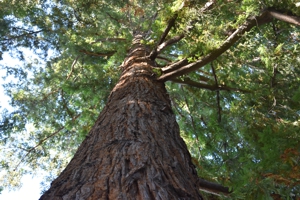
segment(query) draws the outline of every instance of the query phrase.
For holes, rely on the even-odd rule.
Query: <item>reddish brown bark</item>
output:
[[[165,88],[164,83],[157,81],[152,69],[156,64],[145,56],[146,53],[142,45],[138,43],[133,45],[131,52],[122,65],[123,72],[118,83],[110,94],[107,104],[87,137],[80,146],[74,157],[58,178],[52,182],[50,189],[39,199],[45,200],[72,199],[154,199],[201,199],[198,189],[196,173],[186,146],[179,134],[179,128],[172,111],[170,101]]]

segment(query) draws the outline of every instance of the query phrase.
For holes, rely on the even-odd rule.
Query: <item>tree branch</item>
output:
[[[201,75],[198,75],[197,78],[198,79],[203,82],[207,82],[206,83],[210,81],[211,79]]]
[[[183,95],[183,97],[186,105],[187,106],[188,114],[191,120],[193,129],[194,129],[194,132],[196,132],[196,127],[193,115],[191,113],[190,106],[186,97],[186,95]],[[200,141],[198,135],[199,134],[194,134],[196,138],[196,142],[198,143],[198,147],[199,155],[201,151],[199,141]],[[183,94],[184,94],[184,88],[182,87],[179,88],[183,91]]]
[[[220,196],[220,193],[227,194],[233,193],[231,192],[233,191],[229,191],[229,188],[216,183],[210,182],[201,178],[198,179],[198,185],[199,183],[200,190],[210,193]]]
[[[158,45],[162,44],[168,34],[171,29],[175,24],[175,22],[178,16],[178,14],[175,14],[169,21],[167,26],[161,37],[160,42],[159,40]]]
[[[180,68],[188,64],[188,60],[187,59],[183,59],[178,61],[174,63],[173,63],[170,65],[162,68],[162,73],[166,74],[167,73]]]
[[[217,95],[216,97],[217,101],[218,115],[218,123],[221,123],[221,109],[222,111],[220,104],[220,94],[219,90],[216,91]],[[215,70],[213,66],[213,62],[211,62],[211,66],[213,74],[215,81],[215,85],[218,87],[219,84],[218,83],[217,76]]]
[[[51,134],[43,139],[39,141],[39,143],[35,146],[31,148],[27,151],[26,155],[23,156],[20,161],[17,165],[14,170],[15,171],[23,161],[25,158],[26,157],[35,149],[39,146],[41,145],[47,140],[52,137],[56,135],[66,127],[63,126],[56,131]],[[79,114],[77,115],[72,117],[72,121],[74,121],[79,117],[80,117],[81,114]]]
[[[159,56],[158,54],[157,59],[163,60],[169,63],[173,62],[172,61],[171,59],[161,56]]]
[[[43,143],[48,139],[59,133],[59,132],[65,128],[66,127],[61,127],[61,128],[51,134],[45,138],[41,140],[38,144],[27,151],[26,155],[22,157],[22,158],[15,168],[14,171],[18,168],[19,165],[23,162],[24,158],[28,156],[31,152]]]
[[[272,21],[273,17],[274,18],[296,25],[300,25],[300,18],[296,16],[286,15],[274,10],[268,9],[256,17],[249,17],[243,25],[242,25],[229,36],[220,47],[214,50],[208,54],[197,61],[184,66],[178,67],[178,65],[171,65],[161,69],[165,74],[159,77],[158,80],[165,81],[170,80],[181,75],[189,73],[198,69],[209,63],[214,60],[226,51],[238,41],[243,35],[245,33],[250,30],[255,26],[259,26]]]
[[[67,80],[68,80],[73,72],[75,66],[80,56],[78,55],[73,62],[71,66],[71,70],[66,79]]]
[[[184,84],[195,87],[202,89],[205,89],[213,91],[225,90],[226,91],[233,91],[247,93],[251,93],[251,91],[242,89],[228,87],[224,85],[210,85],[197,82],[192,80],[188,78],[184,78],[184,80],[177,79],[173,78],[175,79],[171,79],[171,81],[177,83]]]
[[[112,16],[109,12],[105,12],[105,15],[106,13],[109,17],[110,18],[118,23],[122,23],[120,22],[122,21]]]
[[[149,31],[146,31],[144,37],[145,35],[145,39],[146,38],[150,36],[152,32],[152,27],[151,29],[152,25],[156,19],[158,15],[159,11],[159,8],[152,16],[147,19],[149,23],[148,22],[148,26],[147,30]]]
[[[104,52],[106,53],[98,52],[94,52],[83,50],[78,51],[80,52],[88,55],[97,56],[103,57],[107,56],[111,56],[116,53],[116,51]]]
[[[5,36],[8,37],[1,40],[0,41],[4,41],[16,39],[26,36],[30,37],[31,35],[39,33],[45,31],[43,28],[42,30],[36,31],[27,32],[20,35],[14,36],[10,36],[12,35]]]
[[[168,46],[173,44],[179,41],[185,36],[183,33],[179,35],[174,37],[163,43],[163,42],[167,36],[172,27],[175,25],[175,22],[178,16],[178,14],[176,14],[169,20],[168,24],[157,45],[152,51],[149,55],[150,60],[154,60],[159,53],[165,48]],[[206,3],[204,7],[200,9],[200,13],[202,13],[212,8],[215,2],[215,0],[211,0]],[[188,28],[189,31],[192,28]]]
[[[169,21],[167,26],[162,35],[161,38],[158,43],[155,47],[151,52],[149,56],[150,59],[153,60],[155,59],[158,54],[157,50],[158,48],[157,46],[163,43],[163,42],[167,36],[172,27],[175,25],[175,22],[178,16],[176,13]]]
[[[159,54],[162,50],[168,46],[173,44],[181,40],[184,36],[184,34],[180,34],[180,35],[174,37],[161,44],[157,47],[157,54]]]
[[[288,15],[281,13],[273,9],[269,9],[265,12],[268,12],[269,16],[279,20],[282,21],[295,25],[300,26],[300,17],[296,16]]]
[[[216,2],[216,0],[211,0],[207,2],[206,2],[204,6],[201,8],[199,13],[203,13],[207,11],[212,9],[214,6]],[[199,22],[199,19],[195,19],[190,21],[188,26],[186,28],[187,32],[190,32],[196,23]]]
[[[99,39],[98,39],[90,44],[93,44],[99,42],[107,42],[105,41],[113,42],[122,41],[126,41],[126,39],[124,38],[101,38]]]
[[[212,8],[214,5],[216,1],[217,0],[211,0],[207,2],[203,8],[201,8],[200,12],[204,12],[208,10],[212,9]]]
[[[39,96],[42,96],[44,97],[40,100],[38,101],[42,101],[41,102],[45,100],[51,95],[59,91],[61,89],[56,89],[54,90],[53,90],[49,93],[45,95],[43,94]],[[45,96],[43,96],[43,95],[44,95]]]
[[[255,18],[253,17],[248,19],[247,22],[232,33],[224,42],[220,47],[214,50],[205,56],[201,59],[197,61],[184,66],[178,69],[169,69],[169,73],[164,74],[158,78],[158,80],[165,81],[169,80],[182,75],[185,74],[189,73],[196,70],[214,60],[222,54],[232,46],[237,41],[242,37],[244,33],[248,31],[252,28],[257,25],[259,25],[259,22],[264,20],[268,17],[266,12],[263,13],[263,14]]]

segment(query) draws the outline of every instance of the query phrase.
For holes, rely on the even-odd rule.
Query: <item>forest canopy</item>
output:
[[[109,1],[95,0],[47,0],[21,1],[1,0],[0,5],[0,60],[7,54],[22,62],[18,65],[0,65],[6,74],[4,87],[5,93],[9,96],[12,109],[6,109],[1,104],[0,131],[0,186],[13,188],[19,186],[22,175],[44,169],[50,176],[45,177],[45,184],[54,179],[65,167],[90,130],[106,102],[108,96],[119,78],[121,65],[130,47],[134,35],[138,32],[144,36],[142,43],[150,49],[149,57],[156,60],[158,67],[154,72],[160,81],[165,82],[182,136],[187,144],[199,177],[230,188],[232,192],[221,198],[228,199],[292,199],[300,196],[300,45],[300,1],[294,0],[224,0],[200,1],[192,0],[154,0],[113,0]],[[31,54],[35,55],[33,59],[26,57]]]

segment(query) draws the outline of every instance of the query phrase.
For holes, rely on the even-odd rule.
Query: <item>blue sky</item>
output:
[[[22,186],[20,189],[12,191],[7,190],[4,189],[0,195],[0,199],[3,200],[38,200],[41,195],[40,182],[43,180],[39,177],[34,177],[34,178],[30,175],[26,175],[22,178],[21,183],[22,181]]]
[[[4,189],[0,195],[0,200],[32,200],[39,199],[41,191],[40,183],[42,182],[42,176],[37,176],[33,177],[30,175],[26,175],[22,178],[21,183],[22,181],[22,186],[20,189],[9,191],[8,189]],[[4,91],[2,85],[5,83],[2,77],[6,76],[6,72],[0,68],[0,101],[1,109],[0,111],[5,108],[10,110],[13,109],[9,106],[8,102],[9,98],[5,96]],[[0,66],[3,65],[16,65],[20,64],[17,60],[13,59],[7,53],[3,53],[3,60],[0,61]],[[0,181],[0,186],[2,185]]]

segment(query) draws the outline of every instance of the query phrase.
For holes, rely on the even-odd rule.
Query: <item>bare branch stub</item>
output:
[[[219,184],[208,181],[201,178],[199,178],[198,181],[199,186],[200,190],[216,195],[220,196],[222,194],[220,193],[227,195],[233,192],[231,191],[230,191],[228,187],[225,187]]]
[[[267,11],[266,11],[269,15],[269,16],[279,20],[282,21],[295,25],[300,26],[300,17],[298,16],[296,16],[284,14],[280,12],[273,9],[267,9]]]

